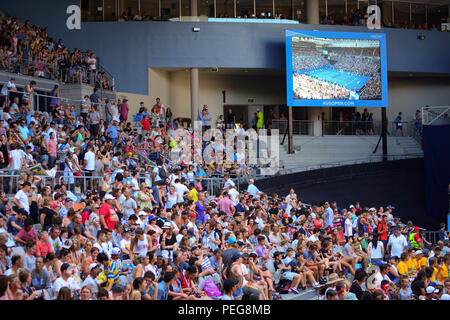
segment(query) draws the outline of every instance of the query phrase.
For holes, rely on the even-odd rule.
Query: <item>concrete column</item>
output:
[[[322,136],[322,116],[323,108],[319,107],[312,107],[308,109],[308,119],[313,122],[312,123],[312,130],[313,130],[312,134],[315,136]]]
[[[198,7],[197,0],[191,0],[190,3],[190,15],[193,16],[198,16]]]
[[[199,97],[199,69],[197,68],[192,68],[190,71],[190,86],[191,108],[191,114],[192,126],[197,117],[198,117]]]
[[[319,13],[319,0],[305,0],[306,11],[306,22],[309,24],[319,24],[319,18],[320,20]]]

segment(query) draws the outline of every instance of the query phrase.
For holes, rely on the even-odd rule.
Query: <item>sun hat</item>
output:
[[[164,223],[162,228],[171,228],[172,226],[173,225],[169,222],[166,222]]]

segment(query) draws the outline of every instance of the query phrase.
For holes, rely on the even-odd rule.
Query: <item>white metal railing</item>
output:
[[[422,122],[423,125],[430,125],[434,123],[438,120],[443,120],[449,122],[450,122],[450,106],[426,106],[421,108]]]

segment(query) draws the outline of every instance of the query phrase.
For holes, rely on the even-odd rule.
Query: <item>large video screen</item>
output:
[[[286,30],[286,44],[287,102],[288,106],[316,106],[359,107],[388,107],[387,85],[386,46],[385,34],[379,33],[364,33],[342,32]]]

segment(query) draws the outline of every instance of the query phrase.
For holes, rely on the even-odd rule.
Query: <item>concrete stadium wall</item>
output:
[[[373,32],[362,27],[292,24],[220,23],[196,22],[90,22],[81,24],[81,30],[68,30],[66,26],[66,7],[80,2],[75,0],[50,0],[46,1],[20,0],[2,3],[0,10],[17,17],[22,20],[30,19],[32,23],[48,27],[50,36],[63,39],[66,45],[71,48],[78,47],[84,50],[91,49],[101,58],[101,64],[116,77],[116,87],[118,91],[144,94],[148,94],[148,68],[188,68],[192,67],[207,68],[215,67],[224,68],[256,68],[285,69],[284,29]],[[431,31],[392,29],[387,28],[375,31],[387,33],[388,70],[399,72],[421,72],[450,74],[450,33]],[[201,32],[192,32],[193,26],[200,27]],[[425,35],[425,40],[417,40],[420,34]]]

